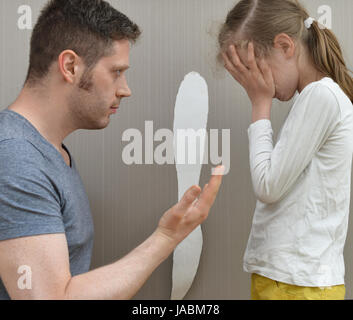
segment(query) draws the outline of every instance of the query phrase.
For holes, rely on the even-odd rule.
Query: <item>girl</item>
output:
[[[226,69],[246,90],[252,104],[252,123],[248,129],[251,175],[257,202],[251,231],[244,258],[244,270],[252,274],[252,299],[345,299],[343,250],[346,237],[350,200],[350,186],[353,144],[353,80],[349,73],[343,58],[340,46],[334,34],[310,17],[306,10],[296,0],[241,0],[229,13],[219,36],[221,52]],[[294,104],[281,130],[277,143],[273,146],[272,129],[270,119],[272,99],[276,98],[282,101],[289,101],[295,95]]]

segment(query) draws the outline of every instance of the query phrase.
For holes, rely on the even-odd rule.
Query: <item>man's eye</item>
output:
[[[117,70],[116,73],[119,78],[121,75],[121,71],[119,70]]]

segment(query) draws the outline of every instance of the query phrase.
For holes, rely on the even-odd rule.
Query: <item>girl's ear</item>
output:
[[[284,55],[289,58],[290,57],[292,57],[295,53],[295,44],[291,37],[284,33],[281,33],[276,36],[274,40],[274,47],[283,51]]]

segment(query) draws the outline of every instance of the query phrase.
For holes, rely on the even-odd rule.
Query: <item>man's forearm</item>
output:
[[[115,299],[124,300],[132,298],[138,291],[157,267],[173,252],[175,245],[171,240],[155,231],[147,240],[123,258],[112,264],[108,265],[78,276],[72,277],[67,286],[65,292],[65,299],[80,299],[97,300],[104,299],[108,300]]]

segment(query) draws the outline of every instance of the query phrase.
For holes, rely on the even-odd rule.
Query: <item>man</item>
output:
[[[0,115],[0,299],[128,299],[134,296],[151,274],[158,266],[190,232],[206,219],[220,187],[222,171],[213,176],[202,192],[199,186],[192,186],[180,201],[163,215],[156,230],[145,242],[119,261],[89,272],[93,238],[93,226],[88,200],[74,162],[63,142],[68,135],[78,129],[102,129],[108,126],[112,114],[116,112],[122,99],[130,96],[131,92],[126,82],[125,73],[129,66],[130,42],[134,42],[140,35],[139,28],[124,15],[102,0],[51,0],[42,12],[32,34],[29,71],[24,87],[16,101]],[[31,290],[23,290],[19,284],[19,271],[23,266],[31,270]]]

